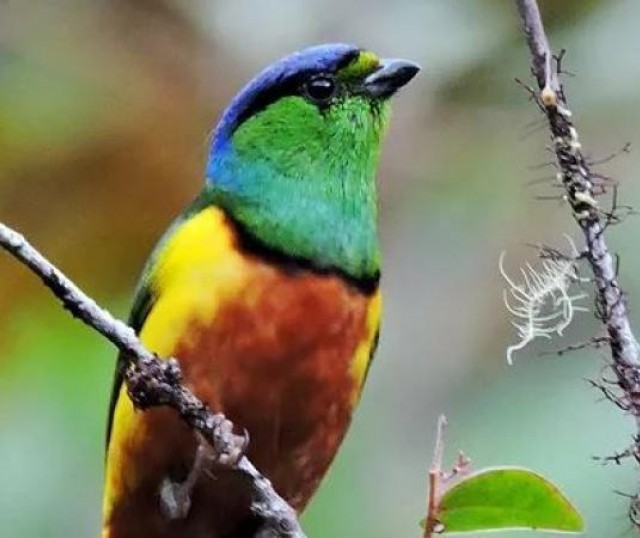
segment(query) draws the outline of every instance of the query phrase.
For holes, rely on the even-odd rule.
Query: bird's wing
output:
[[[146,263],[136,290],[135,297],[128,324],[138,335],[141,331],[148,316],[151,311],[156,300],[152,287],[153,270],[157,259],[163,248],[180,226],[209,205],[207,194],[203,191],[170,226],[158,242]],[[121,353],[118,356],[115,369],[107,422],[106,439],[106,445],[108,449],[113,423],[113,418],[115,409],[124,379],[124,376],[129,360],[125,354]]]
[[[142,280],[138,288],[129,320],[129,325],[138,335],[142,328],[147,317],[153,305],[154,298],[146,276],[143,276]],[[125,371],[128,365],[129,359],[124,353],[120,352],[118,356],[115,369],[108,414],[106,436],[106,446],[108,447],[110,439],[113,422],[114,413],[124,378]]]

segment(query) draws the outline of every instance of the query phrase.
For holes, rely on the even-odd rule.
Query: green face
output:
[[[381,140],[388,119],[388,97],[397,88],[371,79],[371,73],[383,73],[379,59],[370,52],[360,52],[351,62],[337,71],[310,74],[286,88],[286,92],[251,114],[233,132],[228,154],[222,159],[212,183],[216,203],[222,205],[257,241],[282,254],[306,261],[321,269],[335,269],[356,280],[376,279],[379,273],[380,259],[376,230],[377,212],[377,192],[375,178]]]
[[[373,181],[373,174],[377,160],[380,141],[386,123],[388,107],[386,103],[373,101],[367,97],[351,93],[346,88],[343,93],[321,108],[300,96],[286,96],[275,102],[240,126],[233,137],[233,146],[239,158],[267,167],[283,181],[290,180],[303,183],[309,183],[308,187],[299,186],[305,190],[333,191],[339,187],[344,188],[349,182],[359,184],[364,180]]]

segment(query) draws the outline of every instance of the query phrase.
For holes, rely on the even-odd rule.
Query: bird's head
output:
[[[345,43],[312,47],[287,56],[263,70],[233,99],[216,128],[207,165],[207,189],[213,193],[215,202],[223,206],[239,225],[265,246],[286,255],[310,262],[320,268],[336,269],[355,279],[378,278],[379,256],[376,235],[377,200],[375,174],[381,139],[387,122],[389,98],[416,75],[419,69],[416,64],[403,60],[384,60],[369,51]]]

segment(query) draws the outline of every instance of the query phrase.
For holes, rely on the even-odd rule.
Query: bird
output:
[[[144,345],[162,358],[177,357],[185,384],[215,412],[221,412],[250,437],[246,455],[299,514],[310,502],[345,436],[377,346],[381,316],[377,167],[389,116],[390,98],[420,71],[417,63],[400,59],[382,59],[372,51],[354,45],[339,43],[311,46],[283,57],[260,72],[233,98],[213,132],[201,191],[165,232],[150,255],[138,285],[129,321]],[[136,411],[122,382],[129,359],[121,353],[117,361],[108,421],[103,506],[102,538],[249,538],[260,527],[256,516],[250,512],[250,485],[240,471],[213,467],[196,476],[187,510],[175,515],[163,508],[163,486],[185,481],[194,465],[199,439],[168,407]]]

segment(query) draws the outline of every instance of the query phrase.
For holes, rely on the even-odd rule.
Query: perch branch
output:
[[[130,365],[125,374],[125,380],[130,398],[136,407],[140,409],[166,405],[174,409],[183,421],[202,437],[210,446],[218,463],[229,466],[250,476],[253,487],[252,511],[264,522],[258,535],[266,537],[305,538],[300,526],[295,512],[276,492],[269,481],[256,468],[243,453],[246,443],[244,437],[233,434],[231,423],[221,414],[215,414],[187,388],[182,383],[180,367],[177,359],[162,360],[145,348],[131,328],[102,308],[41,254],[18,232],[0,223],[0,246],[36,274],[72,315],[101,334],[130,358]]]
[[[611,364],[627,410],[634,416],[638,433],[635,441],[637,454],[640,437],[640,356],[638,344],[630,325],[624,293],[619,285],[614,257],[606,244],[604,233],[608,223],[606,215],[599,208],[595,196],[604,190],[600,176],[592,171],[590,162],[585,158],[560,79],[560,57],[553,57],[536,0],[516,0],[517,5],[532,60],[532,72],[536,79],[539,91],[535,92],[537,103],[546,116],[551,135],[559,175],[565,190],[565,196],[572,210],[573,215],[583,233],[585,241],[585,256],[592,271],[596,290],[597,314],[606,329],[612,360]]]

